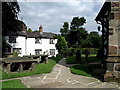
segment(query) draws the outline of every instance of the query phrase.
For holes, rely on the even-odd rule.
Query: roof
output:
[[[97,21],[101,21],[101,19],[103,16],[104,18],[106,13],[109,9],[110,12],[111,8],[111,2],[105,2],[102,7],[100,11],[95,19]]]
[[[6,34],[6,36],[24,36],[28,38],[50,38],[48,39],[52,38],[50,39],[55,38],[53,37],[57,35],[53,33],[43,32],[41,35],[40,32],[25,32],[25,33],[21,31],[19,31],[16,33],[11,32]]]
[[[27,32],[27,37],[30,38],[35,38],[39,37],[42,38],[54,38],[55,34],[46,32],[43,32],[41,35],[40,32]]]

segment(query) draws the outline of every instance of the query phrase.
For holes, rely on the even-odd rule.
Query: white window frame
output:
[[[55,54],[55,49],[50,49],[50,55],[54,56]]]
[[[50,39],[50,44],[55,44],[55,39]]]
[[[42,49],[35,49],[35,55],[39,55],[42,54]]]
[[[35,44],[42,44],[42,39],[40,38],[35,38]]]

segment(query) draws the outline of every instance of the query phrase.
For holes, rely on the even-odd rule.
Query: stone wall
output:
[[[110,55],[114,55],[117,54],[117,47],[115,46],[109,46],[109,53]]]
[[[111,5],[111,11],[109,19],[109,55],[113,54],[116,55],[120,55],[120,2],[113,2],[111,3],[112,7]]]

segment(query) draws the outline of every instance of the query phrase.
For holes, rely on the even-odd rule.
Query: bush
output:
[[[79,75],[81,75],[90,77],[94,75],[94,72],[92,72],[96,69],[100,69],[101,67],[100,63],[99,65],[90,64],[92,65],[76,65],[71,67],[70,69],[72,73]]]
[[[17,52],[13,52],[13,57],[18,57],[18,53]]]
[[[97,54],[98,49],[97,48],[82,48],[82,54],[85,54],[86,50],[87,49],[88,49],[90,55],[91,54]]]
[[[76,63],[76,56],[69,56],[66,60],[67,65],[68,64],[72,64]]]
[[[51,59],[53,59],[56,63],[60,62],[58,61],[62,59],[62,55],[61,54],[57,54],[56,57],[52,57]]]

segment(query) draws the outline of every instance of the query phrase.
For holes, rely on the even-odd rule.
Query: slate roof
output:
[[[46,32],[43,32],[41,35],[40,32],[27,32],[27,37],[30,38],[34,38],[38,37],[43,38],[54,38],[55,34]]]
[[[6,36],[24,36],[28,38],[48,38],[50,39],[55,38],[53,37],[57,35],[53,33],[43,32],[41,35],[40,32],[27,32],[25,33],[21,31],[20,31],[16,33],[9,32],[11,33],[6,33]]]

